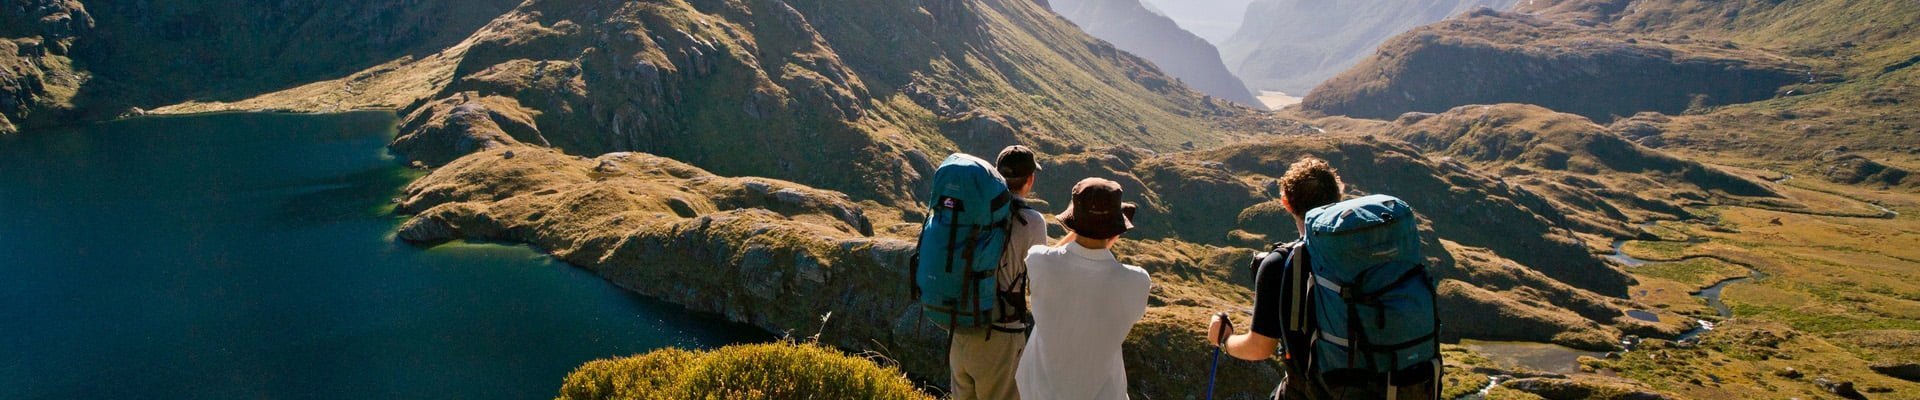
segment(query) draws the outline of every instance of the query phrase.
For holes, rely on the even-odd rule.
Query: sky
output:
[[[1242,23],[1246,8],[1254,0],[1141,0],[1148,6],[1175,20],[1181,27],[1198,35],[1217,46],[1229,38]]]

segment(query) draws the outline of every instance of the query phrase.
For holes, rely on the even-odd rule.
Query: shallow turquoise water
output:
[[[393,241],[391,233],[401,220],[385,212],[389,199],[413,176],[384,150],[395,125],[390,113],[356,113],[324,116],[245,114],[143,119],[0,137],[0,398],[551,398],[566,373],[584,361],[671,346],[698,347],[767,339],[766,333],[632,295],[582,271],[520,246],[457,243],[424,250]]]

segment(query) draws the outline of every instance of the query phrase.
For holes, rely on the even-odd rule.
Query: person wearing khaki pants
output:
[[[1000,266],[996,271],[999,297],[996,302],[996,321],[989,327],[960,328],[953,331],[949,354],[952,377],[951,400],[986,399],[1015,399],[1019,397],[1015,381],[1017,364],[1025,347],[1031,319],[1025,314],[1027,295],[1025,256],[1031,247],[1047,245],[1047,224],[1042,214],[1030,208],[1018,206],[1010,223],[1011,233]],[[1015,145],[1002,150],[996,162],[998,171],[1007,181],[1011,192],[1023,203],[1034,187],[1035,175],[1040,169],[1033,152],[1025,146]]]

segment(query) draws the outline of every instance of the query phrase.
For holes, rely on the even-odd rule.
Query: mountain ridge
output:
[[[1236,32],[1219,46],[1228,67],[1255,89],[1281,91],[1297,97],[1306,95],[1313,87],[1356,64],[1389,38],[1413,28],[1481,7],[1504,9],[1519,0],[1423,0],[1418,2],[1366,1],[1325,2],[1308,0],[1257,0],[1248,6],[1244,21]]]
[[[1139,0],[1049,0],[1049,7],[1070,20],[1090,34],[1112,43],[1119,48],[1151,60],[1169,75],[1180,79],[1197,90],[1222,99],[1258,108],[1264,108],[1247,86],[1221,62],[1222,58],[1214,45],[1181,27],[1172,19],[1151,10]]]

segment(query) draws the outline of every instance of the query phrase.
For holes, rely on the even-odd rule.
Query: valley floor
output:
[[[1687,398],[1830,398],[1920,398],[1920,384],[1913,382],[1920,358],[1920,215],[1920,195],[1834,184],[1814,179],[1791,179],[1777,172],[1750,169],[1743,172],[1770,177],[1790,198],[1815,208],[1808,210],[1777,210],[1745,206],[1712,206],[1692,210],[1700,220],[1661,221],[1640,225],[1645,234],[1620,246],[1625,259],[1646,262],[1627,268],[1640,282],[1631,289],[1631,299],[1651,307],[1662,323],[1690,323],[1697,320],[1710,327],[1676,341],[1644,339],[1628,351],[1581,359],[1578,376],[1628,378]],[[1724,311],[1709,304],[1700,292],[1719,287]],[[1507,392],[1509,398],[1529,398],[1522,394]]]

